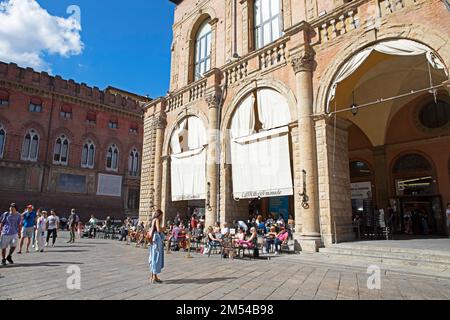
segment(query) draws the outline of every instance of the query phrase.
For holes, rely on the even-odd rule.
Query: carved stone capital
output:
[[[165,115],[161,114],[159,114],[155,116],[153,120],[153,127],[156,129],[163,129],[166,127],[167,123]]]
[[[313,51],[307,50],[308,51],[303,51],[292,56],[290,60],[295,73],[297,73],[307,71],[312,71],[314,66],[315,61],[314,59],[315,55]]]
[[[218,108],[220,103],[221,96],[217,93],[212,93],[208,95],[205,98],[206,103],[208,104],[208,108]]]

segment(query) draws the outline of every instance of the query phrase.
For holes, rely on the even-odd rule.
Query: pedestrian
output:
[[[97,226],[98,220],[93,216],[95,215],[91,215],[91,217],[88,223],[90,227],[89,228],[89,238],[92,238],[92,231],[93,233],[93,238],[96,238],[97,230]]]
[[[72,209],[68,221],[70,233],[70,238],[68,242],[66,243],[75,243],[75,235],[79,220],[79,216],[76,214],[76,210],[74,209]]]
[[[31,243],[32,243],[32,248],[35,248],[36,240],[36,232],[33,232],[33,235]],[[41,210],[39,207],[36,211],[36,217],[40,216],[38,215],[41,214]],[[35,223],[37,224],[37,222]],[[37,227],[37,225],[35,226]]]
[[[21,215],[17,212],[17,208],[15,203],[11,203],[9,210],[2,215],[0,219],[0,228],[1,232],[0,237],[0,243],[2,251],[2,265],[6,265],[6,261],[13,265],[12,255],[15,250],[17,246],[18,239],[19,227],[21,219]],[[10,248],[8,256],[6,256],[6,251],[9,246]]]
[[[18,254],[21,254],[24,240],[27,239],[26,249],[26,253],[29,253],[29,249],[33,235],[34,231],[35,233],[36,217],[36,211],[35,213],[34,208],[32,205],[28,205],[26,209],[22,215],[22,230]]]
[[[52,209],[50,213],[50,215],[47,219],[46,223],[47,231],[47,235],[45,247],[49,245],[50,236],[52,236],[52,247],[56,246],[55,245],[56,240],[57,236],[57,231],[59,228],[60,222],[59,218],[56,213],[56,211]]]
[[[161,220],[163,217],[163,213],[159,208],[154,214],[151,222],[151,226],[148,234],[149,248],[149,265],[151,273],[151,277],[150,279],[151,283],[163,283],[158,277],[158,275],[164,267],[164,248],[163,250],[164,242],[164,236],[161,230]]]
[[[47,221],[47,212],[38,210],[37,214],[36,233],[36,243],[35,250],[37,251],[44,252],[45,238],[45,233]]]

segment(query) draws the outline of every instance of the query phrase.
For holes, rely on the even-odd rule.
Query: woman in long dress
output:
[[[151,283],[159,283],[163,282],[158,278],[158,275],[164,267],[164,236],[161,232],[160,222],[163,216],[163,212],[158,209],[154,214],[151,222],[151,226],[149,230],[149,266],[151,273],[151,277],[150,279]]]

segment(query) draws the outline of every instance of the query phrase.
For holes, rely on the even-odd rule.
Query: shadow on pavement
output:
[[[63,265],[81,265],[84,263],[76,262],[40,262],[36,263],[16,263],[13,265],[8,265],[3,267],[10,268],[30,267],[37,267],[41,266],[48,267],[55,267]]]
[[[66,250],[49,250],[44,252],[53,253],[71,253],[84,252],[88,252],[88,250],[83,250],[70,249]]]
[[[238,279],[235,277],[225,277],[221,278],[217,278],[199,279],[179,279],[165,280],[164,283],[167,284],[207,284],[215,282],[221,282],[229,280],[233,280]]]

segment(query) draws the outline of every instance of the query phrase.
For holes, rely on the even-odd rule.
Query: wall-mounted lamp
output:
[[[353,102],[351,108],[351,113],[354,115],[352,116],[356,116],[358,112],[358,107],[356,103],[355,104],[354,92],[353,90],[352,95],[352,100]]]
[[[308,209],[309,207],[309,197],[307,194],[307,184],[306,180],[307,172],[304,170],[302,170],[303,174],[303,192],[299,194],[302,198],[302,206],[304,209]]]
[[[210,192],[211,184],[209,181],[207,184],[207,188],[206,205],[206,209],[209,211],[213,210],[212,209],[212,208],[210,204],[211,193]]]

